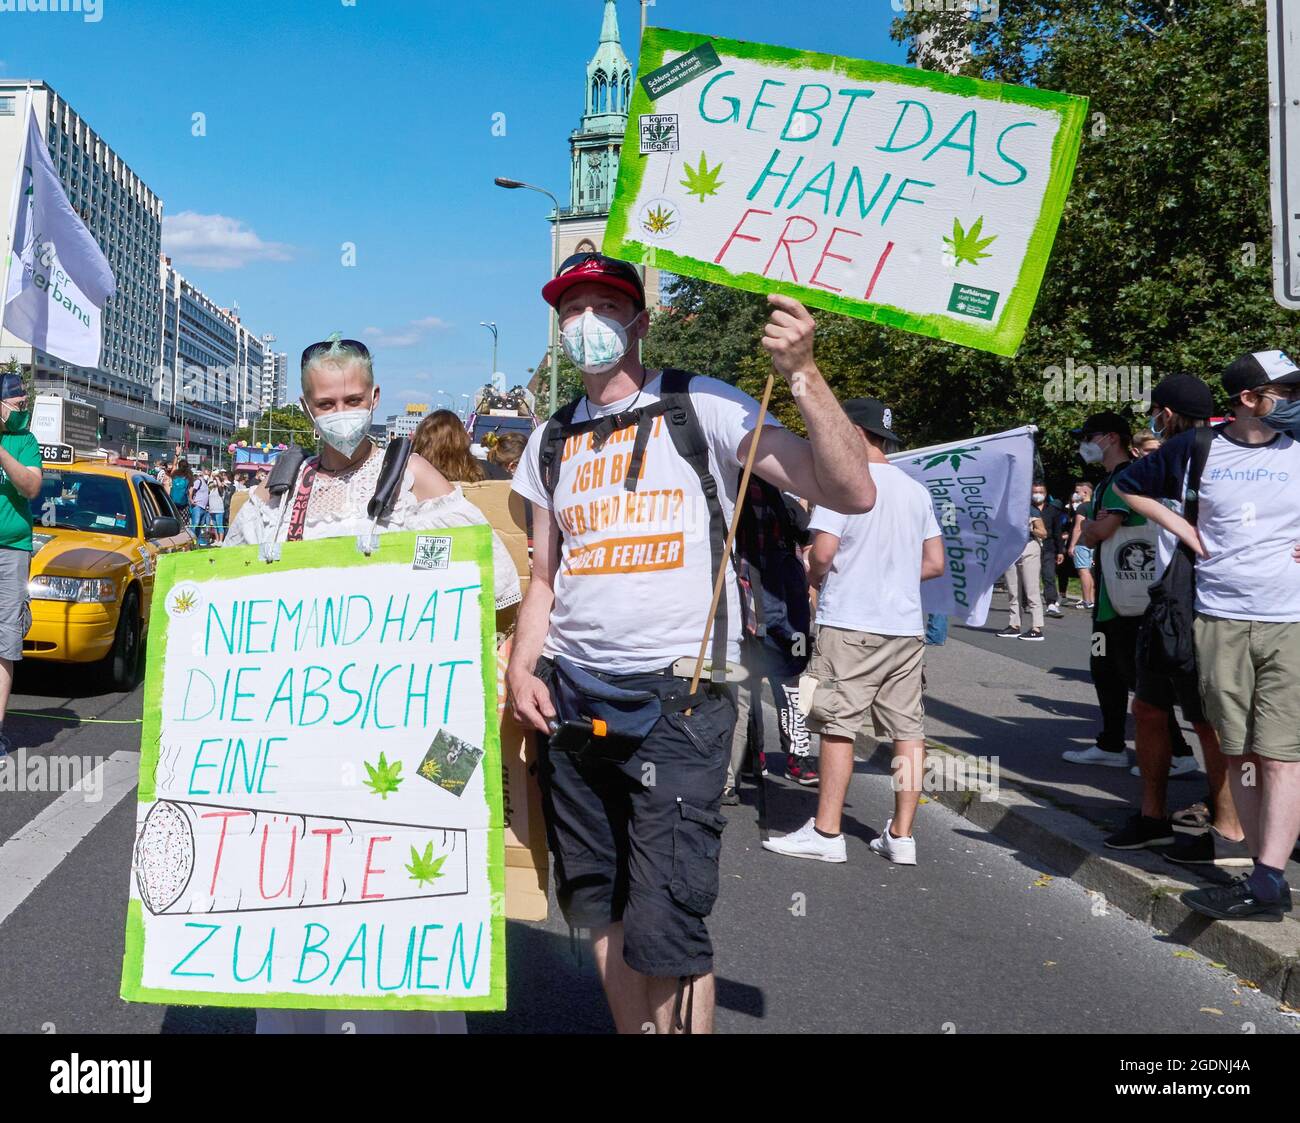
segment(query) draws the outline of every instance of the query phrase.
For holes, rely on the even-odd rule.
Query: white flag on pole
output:
[[[101,310],[105,300],[116,292],[116,283],[106,258],[66,197],[49,154],[34,110],[28,114],[28,130],[16,188],[13,237],[7,262],[3,315],[4,328],[25,342],[80,367],[97,367],[101,357]]]
[[[982,626],[986,619],[994,583],[1019,556],[1027,543],[1034,463],[1034,425],[1004,432],[895,454],[888,459],[929,490],[943,539],[946,565],[943,576],[922,583],[924,609],[973,626]]]

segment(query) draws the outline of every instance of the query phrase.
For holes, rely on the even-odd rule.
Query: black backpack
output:
[[[597,451],[618,431],[635,426],[637,430],[624,480],[624,490],[635,492],[655,417],[664,416],[675,450],[693,469],[699,478],[708,509],[713,583],[726,562],[725,549],[728,527],[719,498],[719,487],[710,470],[708,444],[688,392],[692,373],[667,367],[662,373],[658,401],[620,413],[575,423],[574,416],[582,397],[570,401],[548,420],[543,434],[539,456],[540,474],[548,496],[555,496],[565,439],[590,432]],[[715,682],[725,682],[728,619],[727,597],[721,597],[714,621],[710,679]]]
[[[1197,667],[1193,631],[1195,615],[1195,554],[1184,544],[1180,543],[1161,578],[1149,590],[1150,603],[1139,626],[1145,633],[1146,666],[1149,670],[1160,675],[1194,675]],[[1183,503],[1183,516],[1195,527],[1198,518],[1200,480],[1217,430],[1207,426],[1196,429]]]

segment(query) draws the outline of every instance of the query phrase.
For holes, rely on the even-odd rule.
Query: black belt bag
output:
[[[632,757],[663,715],[684,710],[701,702],[705,696],[703,691],[665,699],[653,690],[623,687],[579,666],[560,655],[552,659],[550,686],[557,713],[557,720],[552,722],[550,747],[577,755],[584,760],[606,760],[623,764]]]

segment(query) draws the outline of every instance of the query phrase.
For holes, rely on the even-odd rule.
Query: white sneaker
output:
[[[828,839],[815,831],[815,819],[810,819],[803,827],[780,838],[767,840],[762,843],[764,849],[784,855],[828,862],[842,863],[847,861],[845,840],[843,834]]]
[[[1100,749],[1095,744],[1084,750],[1067,750],[1062,753],[1062,758],[1070,763],[1116,767],[1129,767],[1127,757],[1125,753],[1108,752]]]
[[[893,818],[886,821],[884,831],[876,838],[870,841],[869,846],[872,851],[896,864],[907,865],[916,865],[916,845],[913,836],[895,837],[890,834]]]
[[[1045,611],[1046,615],[1057,618],[1061,618],[1064,615],[1059,605],[1054,603],[1047,606],[1044,611]]]

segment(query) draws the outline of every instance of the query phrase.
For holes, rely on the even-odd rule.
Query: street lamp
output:
[[[558,407],[558,375],[557,346],[558,310],[553,310],[548,319],[549,412],[553,414]],[[524,182],[497,176],[494,181],[497,186],[508,189],[527,189],[546,195],[553,202],[555,218],[552,227],[552,252],[551,275],[555,273],[557,264],[560,205],[555,196],[547,190]]]
[[[495,374],[497,367],[498,328],[496,322],[480,322],[480,326],[488,328],[493,333],[493,356],[490,376]]]

